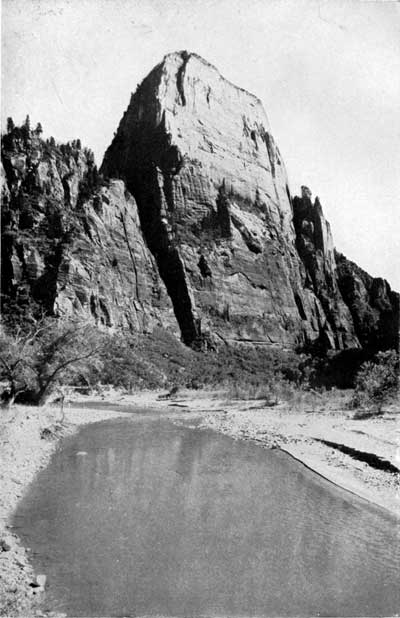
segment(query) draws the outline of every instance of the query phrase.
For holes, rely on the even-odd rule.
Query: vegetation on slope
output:
[[[214,351],[200,352],[187,347],[166,330],[159,328],[147,334],[101,331],[86,323],[66,318],[62,319],[44,316],[39,319],[32,318],[19,326],[3,326],[0,336],[0,383],[3,387],[2,401],[9,404],[15,400],[40,405],[53,395],[63,396],[64,387],[83,387],[88,392],[110,385],[127,392],[150,388],[225,389],[234,398],[263,398],[272,404],[283,398],[295,402],[294,394],[324,389],[324,383],[331,387],[329,361],[277,349],[256,348],[252,346],[225,347]],[[376,413],[397,395],[399,362],[397,353],[393,351],[379,354],[373,359],[363,363],[355,378],[355,389],[351,405]]]

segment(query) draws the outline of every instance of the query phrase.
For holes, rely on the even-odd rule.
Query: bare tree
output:
[[[32,360],[33,346],[35,338],[39,334],[37,330],[29,329],[25,334],[19,326],[12,335],[3,331],[0,335],[0,380],[8,385],[3,391],[1,397],[3,405],[12,405],[17,396],[28,388],[34,378],[34,374],[30,369],[30,365]]]
[[[0,381],[6,382],[7,386],[2,396],[3,402],[10,404],[18,397],[24,400],[37,405],[42,405],[57,385],[64,383],[78,374],[84,374],[99,362],[99,356],[103,347],[103,339],[100,333],[89,324],[71,320],[43,317],[38,320],[33,320],[31,325],[23,330],[18,329],[11,333],[0,333]]]

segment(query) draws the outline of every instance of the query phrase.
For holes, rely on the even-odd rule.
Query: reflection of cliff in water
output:
[[[399,573],[397,541],[392,519],[322,480],[280,453],[204,431],[183,428],[155,420],[115,421],[85,427],[77,436],[66,440],[64,449],[55,455],[49,468],[41,473],[15,515],[22,528],[24,541],[32,548],[37,571],[48,573],[50,585],[48,596],[50,606],[77,616],[84,615],[271,615],[389,615],[395,612],[400,600],[397,584]]]

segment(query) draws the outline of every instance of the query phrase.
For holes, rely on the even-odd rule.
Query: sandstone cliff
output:
[[[299,256],[304,266],[306,276],[304,284],[318,299],[328,322],[323,334],[325,339],[321,344],[328,349],[340,349],[359,346],[351,313],[344,301],[339,288],[338,277],[333,241],[329,223],[325,220],[318,197],[312,202],[310,190],[306,187],[302,187],[302,197],[293,197],[293,220],[296,236],[296,245]]]
[[[350,310],[357,335],[362,347],[373,351],[391,348],[399,349],[400,313],[400,295],[392,290],[387,281],[381,278],[374,278],[344,256],[336,252],[338,284],[343,298]]]
[[[182,52],[167,55],[137,88],[106,153],[99,177],[91,151],[81,148],[79,141],[59,146],[24,127],[11,130],[3,139],[2,156],[5,172],[2,218],[2,301],[4,310],[35,301],[54,314],[83,314],[101,326],[130,328],[143,333],[160,323],[181,336],[186,344],[203,349],[224,343],[293,349],[338,350],[363,347],[372,350],[398,346],[399,297],[383,279],[375,279],[335,252],[332,237],[318,198],[313,201],[309,190],[304,186],[300,197],[291,197],[285,168],[260,100],[224,79],[214,67],[196,55]]]
[[[342,323],[352,323],[359,345],[364,349],[372,351],[390,348],[398,348],[400,320],[399,315],[399,294],[391,290],[390,285],[384,279],[372,277],[344,256],[335,251],[329,223],[325,220],[319,198],[312,202],[311,193],[307,187],[302,187],[302,197],[293,197],[293,220],[296,233],[296,246],[306,271],[306,286],[310,287],[319,299],[332,329],[331,334],[340,345],[335,347],[331,338],[329,347],[338,348],[358,347],[346,345],[343,339]]]
[[[106,175],[122,177],[137,200],[144,233],[172,300],[185,342],[191,344],[204,341],[246,342],[287,347],[321,344],[324,348],[337,349],[359,345],[350,312],[343,301],[335,279],[335,263],[331,236],[319,207],[308,205],[303,213],[301,200],[296,202],[298,241],[293,224],[293,208],[285,168],[261,102],[254,96],[225,80],[216,69],[196,55],[181,52],[166,56],[137,89],[120,124],[116,135],[104,158],[102,170]],[[306,255],[316,251],[315,264],[312,268]],[[306,223],[312,209],[315,222]],[[315,227],[315,234],[307,232],[307,225]]]
[[[142,331],[162,323],[177,330],[171,303],[160,278],[154,260],[143,239],[135,201],[120,180],[100,183],[92,154],[88,149],[82,149],[79,142],[58,146],[52,140],[44,142],[38,133],[30,131],[23,127],[5,136],[2,144],[3,182],[2,209],[2,292],[3,310],[7,311],[23,308],[33,300],[51,314],[74,314],[91,320],[100,326],[116,327],[125,326]]]

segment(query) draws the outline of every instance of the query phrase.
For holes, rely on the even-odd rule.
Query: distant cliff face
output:
[[[357,337],[350,311],[343,299],[339,287],[334,247],[329,223],[325,220],[318,197],[313,202],[308,188],[302,186],[302,197],[293,197],[293,220],[296,236],[296,247],[306,273],[304,286],[313,293],[319,302],[327,321],[323,334],[322,346],[328,349],[341,349],[358,346],[359,341]]]
[[[2,219],[2,303],[5,311],[13,304],[22,308],[33,300],[54,315],[78,315],[97,324],[112,327],[128,326],[135,330],[145,330],[163,322],[167,325],[176,326],[171,303],[160,278],[154,260],[143,239],[135,201],[127,191],[122,181],[114,180],[104,184],[98,182],[98,176],[91,153],[76,143],[60,146],[42,140],[37,133],[17,129],[5,136],[2,144],[3,180]]]
[[[391,348],[399,349],[400,319],[400,295],[392,290],[387,281],[381,278],[374,278],[344,256],[336,252],[337,272],[338,284],[343,298],[350,310],[358,338],[362,347],[373,350],[379,350]]]
[[[291,197],[284,165],[260,100],[224,79],[215,68],[193,53],[181,52],[167,55],[137,89],[105,155],[99,178],[91,153],[75,143],[60,147],[42,140],[36,132],[15,130],[4,138],[2,154],[6,175],[4,186],[2,268],[3,302],[22,303],[32,298],[54,313],[84,314],[97,323],[113,327],[128,326],[141,332],[159,323],[179,331],[185,343],[203,349],[221,343],[308,349],[339,350],[363,346],[372,350],[398,345],[399,298],[384,280],[372,278],[335,251],[331,234],[318,199],[312,200],[310,191],[304,186],[300,197]]]

